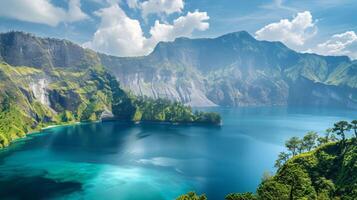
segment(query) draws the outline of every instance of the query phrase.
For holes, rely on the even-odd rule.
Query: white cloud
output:
[[[102,9],[96,12],[97,15],[101,17],[101,21],[100,25],[98,29],[95,33],[93,37],[92,41],[85,43],[84,46],[109,54],[119,55],[126,56],[128,55],[135,56],[145,53],[144,44],[146,39],[143,34],[139,21],[129,18],[121,8],[116,4],[114,4],[109,7]]]
[[[127,5],[128,3],[129,8],[133,8],[140,9],[144,18],[151,14],[164,14],[168,15],[174,13],[181,13],[184,7],[184,0],[149,0],[141,2],[137,0],[127,0]]]
[[[209,28],[209,24],[207,21],[209,17],[206,12],[200,12],[196,10],[195,12],[188,12],[187,15],[179,17],[173,21],[173,24],[160,23],[157,19],[154,26],[150,30],[151,37],[145,37],[139,21],[128,17],[118,4],[114,4],[109,7],[102,9],[96,12],[97,15],[101,17],[101,22],[99,28],[95,33],[92,40],[82,45],[104,53],[120,56],[136,56],[145,55],[151,52],[158,42],[163,41],[171,41],[178,37],[189,36],[196,30],[203,31]]]
[[[312,14],[308,11],[304,11],[306,12],[301,12],[297,14],[298,15],[291,20],[287,19],[282,19],[278,22],[272,23],[267,25],[255,33],[257,39],[272,41],[280,41],[284,43],[288,46],[292,48],[298,48],[304,45],[307,40],[316,34],[317,27],[313,21]]]
[[[156,20],[155,24],[150,30],[150,34],[152,35],[151,40],[152,38],[155,42],[160,41],[168,41],[173,40],[178,37],[180,37],[187,36],[185,37],[191,36],[192,32],[197,29],[197,30],[202,31],[206,30],[209,28],[209,24],[210,23],[206,22],[209,18],[209,17],[206,12],[200,12],[196,10],[196,11],[192,13],[190,12],[185,16],[180,17],[175,20],[174,21],[172,25],[168,24],[163,24]]]
[[[336,34],[331,37],[330,39],[325,42],[318,44],[314,49],[310,49],[309,51],[323,55],[347,55],[353,58],[357,58],[357,57],[356,53],[350,50],[349,49],[350,46],[357,43],[357,36],[355,32],[353,31],[347,31],[345,32],[340,34]]]
[[[23,21],[50,25],[51,26],[55,26],[62,22],[72,22],[82,20],[89,17],[80,9],[80,4],[79,0],[69,0],[69,8],[67,12],[62,8],[54,6],[49,0],[35,0],[37,1],[29,0],[2,0],[0,3],[0,16],[5,17],[11,18]]]
[[[150,14],[156,13],[159,14],[161,13],[170,14],[178,12],[182,12],[182,10],[184,7],[184,1],[182,0],[149,0],[141,3],[141,5],[142,13],[144,17]]]
[[[84,13],[81,9],[81,5],[80,0],[70,0],[69,2],[69,6],[66,18],[66,21],[71,22],[80,21],[89,18],[87,14]]]

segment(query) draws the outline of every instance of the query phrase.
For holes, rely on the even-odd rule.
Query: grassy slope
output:
[[[294,157],[279,169],[276,175],[262,182],[257,191],[259,199],[289,199],[293,196],[293,199],[336,199],[353,200],[357,195],[357,146],[354,140],[348,140],[345,148],[339,143],[330,143],[320,147],[310,152],[304,153]]]
[[[112,91],[109,85],[109,75],[101,68],[91,68],[82,72],[61,69],[57,69],[47,73],[35,68],[27,67],[13,67],[3,63],[0,66],[0,147],[8,146],[12,140],[25,136],[25,133],[37,130],[47,125],[53,124],[70,123],[77,121],[99,120],[101,113],[105,110],[111,110]],[[51,108],[39,102],[34,96],[33,92],[29,85],[36,83],[41,77],[51,81],[48,85],[48,90],[51,94]]]

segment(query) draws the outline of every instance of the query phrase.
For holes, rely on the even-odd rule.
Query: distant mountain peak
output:
[[[231,37],[244,38],[253,38],[254,40],[254,37],[246,31],[235,31],[237,32],[233,32],[225,34],[217,38],[227,37]]]

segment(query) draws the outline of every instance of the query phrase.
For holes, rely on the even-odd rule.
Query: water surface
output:
[[[131,125],[118,122],[109,122],[60,127],[45,130],[41,133],[31,135],[27,139],[17,142],[7,149],[0,152],[0,199],[84,199],[159,200],[173,199],[179,195],[188,191],[194,190],[200,193],[206,193],[210,199],[224,199],[225,195],[231,192],[255,191],[265,171],[275,172],[273,166],[278,153],[284,149],[283,145],[285,140],[292,136],[301,136],[308,131],[322,131],[331,126],[335,121],[356,118],[356,112],[350,110],[272,107],[252,108],[211,108],[207,110],[220,112],[224,122],[222,127],[148,124]]]

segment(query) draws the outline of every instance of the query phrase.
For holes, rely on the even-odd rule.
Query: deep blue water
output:
[[[273,166],[278,153],[283,150],[284,141],[291,136],[301,136],[308,131],[322,131],[331,126],[336,120],[350,120],[357,117],[356,111],[350,110],[272,107],[250,108],[211,108],[207,110],[220,112],[223,118],[223,127],[148,124],[130,125],[118,122],[110,122],[87,124],[47,129],[38,134],[33,134],[23,140],[17,142],[10,147],[0,152],[0,199],[46,199],[50,198],[61,199],[92,199],[149,200],[172,199],[183,193],[193,190],[199,193],[206,193],[210,199],[223,199],[226,194],[233,192],[255,191],[265,171],[275,172]]]

